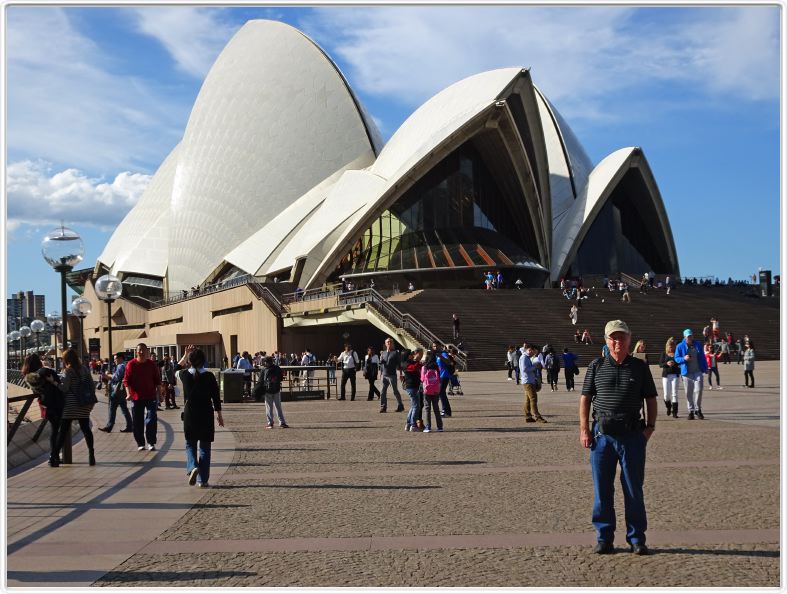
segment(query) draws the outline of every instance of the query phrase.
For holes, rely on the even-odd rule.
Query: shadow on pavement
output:
[[[781,551],[741,550],[708,549],[674,548],[665,548],[659,547],[651,550],[651,554],[675,554],[698,555],[725,556],[765,557],[770,558],[779,558]]]
[[[111,571],[105,574],[95,585],[102,585],[106,582],[114,582],[105,585],[121,587],[125,581],[130,585],[136,582],[169,582],[202,580],[212,584],[216,579],[257,575],[257,572],[243,571],[220,571],[182,571],[160,572],[120,571]]]

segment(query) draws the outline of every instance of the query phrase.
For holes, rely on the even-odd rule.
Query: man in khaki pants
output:
[[[524,392],[524,410],[526,422],[539,422],[544,423],[548,422],[539,414],[537,403],[537,392],[536,390],[538,370],[536,365],[531,361],[536,352],[535,346],[525,343],[523,346],[523,355],[519,358],[520,376],[520,380],[523,386]]]

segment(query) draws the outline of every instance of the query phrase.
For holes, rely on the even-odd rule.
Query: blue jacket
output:
[[[692,346],[690,348],[685,339],[676,346],[674,359],[676,363],[680,364],[680,369],[681,375],[687,375],[688,372],[685,360],[685,355],[690,354],[696,358],[700,371],[705,373],[707,370],[707,362],[704,354],[701,350],[701,342],[694,340]],[[688,350],[693,347],[694,353]]]
[[[452,375],[450,370],[448,364],[443,362],[443,356],[447,362],[449,358],[448,352],[444,351],[440,353],[441,357],[438,357],[437,360],[439,370],[439,374],[441,379],[451,378]]]

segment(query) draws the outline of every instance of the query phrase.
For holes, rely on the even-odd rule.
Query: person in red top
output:
[[[149,357],[149,350],[145,343],[138,343],[136,351],[136,358],[127,363],[123,382],[126,387],[127,395],[126,399],[132,401],[133,434],[140,452],[145,449],[145,440],[147,439],[147,449],[154,452],[157,439],[157,420],[158,388],[161,382],[160,372],[157,365]]]

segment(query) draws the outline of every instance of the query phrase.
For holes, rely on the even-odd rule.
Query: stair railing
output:
[[[287,312],[285,307],[273,291],[259,282],[254,281],[247,284],[251,290],[256,296],[267,304],[270,309],[280,316]]]
[[[442,344],[448,346],[456,346],[440,339],[439,337],[409,313],[403,313],[374,289],[368,288],[341,293],[337,301],[341,305],[363,303],[370,305],[387,320],[397,328],[404,330],[418,342],[428,348],[433,343]],[[462,370],[467,370],[467,354],[457,348],[458,354],[456,360]]]
[[[642,286],[643,282],[642,278],[637,278],[633,276],[626,273],[621,272],[619,275],[622,280],[627,284],[635,288],[639,288]]]

